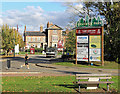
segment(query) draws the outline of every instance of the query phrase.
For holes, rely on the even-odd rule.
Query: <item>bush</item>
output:
[[[43,48],[35,48],[35,52],[41,52],[42,54]],[[30,52],[30,49],[27,49],[27,52]]]
[[[62,58],[67,59],[73,59],[77,56],[75,55],[62,55]]]
[[[27,49],[27,52],[30,52],[30,49]],[[26,52],[26,51],[25,50],[25,52]]]
[[[41,52],[42,54],[43,48],[35,48],[35,52]]]

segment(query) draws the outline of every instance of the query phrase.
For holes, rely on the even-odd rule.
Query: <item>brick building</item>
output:
[[[56,24],[50,23],[48,21],[47,25],[47,29],[46,27],[45,31],[43,31],[43,27],[41,25],[40,27],[40,31],[26,31],[26,25],[25,27],[24,34],[24,38],[25,46],[26,48],[30,48],[31,46],[39,48],[43,47],[42,48],[44,49],[46,47],[57,47],[58,42],[59,40],[63,40],[62,31],[63,29],[57,25]]]
[[[62,30],[62,28],[54,24],[48,22],[47,25],[47,29],[45,30],[46,32],[46,40],[48,47],[57,47],[58,42],[59,40],[63,40],[62,33],[63,28]]]
[[[40,26],[40,31],[26,31],[26,27],[25,25],[24,36],[25,47],[29,49],[30,47],[34,47],[41,48],[42,47],[43,49],[46,44],[47,46],[46,39],[46,35],[44,31],[43,33],[43,28],[44,27]]]

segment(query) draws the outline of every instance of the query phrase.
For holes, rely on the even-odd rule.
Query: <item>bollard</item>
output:
[[[7,67],[9,70],[10,66],[10,60],[8,58],[7,63]]]

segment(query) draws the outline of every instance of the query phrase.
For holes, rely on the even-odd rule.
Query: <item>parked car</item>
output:
[[[55,48],[49,47],[51,48],[47,48],[46,51],[46,57],[56,57],[57,55],[57,48]]]

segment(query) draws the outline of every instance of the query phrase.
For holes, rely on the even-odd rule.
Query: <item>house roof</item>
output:
[[[50,27],[46,29],[49,29],[49,30],[63,30],[61,27],[58,26],[58,25],[55,25],[56,24],[52,25]],[[56,26],[54,27],[54,26]],[[56,28],[55,28],[56,27]]]
[[[45,34],[39,31],[40,32],[36,31],[27,31],[26,33],[25,31],[25,36],[45,36]]]

